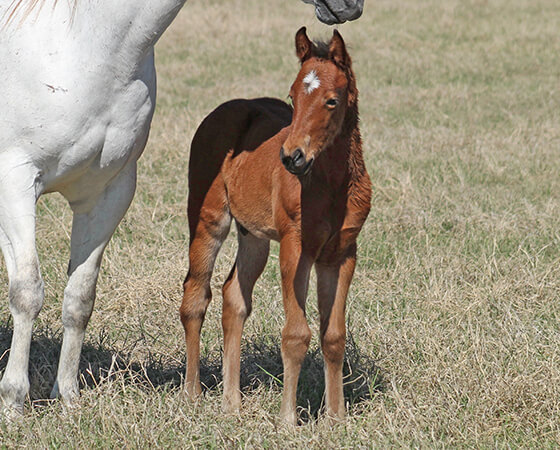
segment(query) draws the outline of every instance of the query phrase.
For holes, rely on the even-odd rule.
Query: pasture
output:
[[[338,27],[349,47],[358,81],[364,154],[373,184],[374,197],[370,216],[359,238],[358,263],[347,306],[346,421],[332,427],[322,421],[323,364],[318,342],[318,321],[313,279],[307,308],[313,339],[301,373],[298,399],[301,425],[294,429],[278,422],[282,377],[279,336],[283,323],[277,244],[255,289],[253,312],[246,325],[242,347],[243,406],[239,415],[221,414],[221,286],[233,263],[236,241],[233,229],[217,261],[213,297],[202,332],[202,382],[208,387],[200,401],[190,404],[180,390],[185,366],[184,336],[178,313],[187,266],[188,229],[186,219],[188,149],[197,125],[214,107],[230,98],[268,96],[285,98],[299,67],[292,43],[298,27],[307,25],[309,37],[331,38],[332,30],[315,19],[312,8],[297,0],[270,2],[254,0],[191,0],[155,48],[159,96],[150,139],[140,163],[137,193],[130,209],[107,248],[82,356],[80,407],[68,410],[59,402],[46,401],[54,379],[61,337],[61,305],[69,253],[70,211],[58,194],[40,199],[37,237],[46,293],[45,304],[35,326],[30,365],[31,390],[24,417],[18,423],[0,423],[0,447],[243,447],[314,448],[412,446],[540,447],[560,444],[560,38],[560,3],[554,0],[367,0],[363,18]],[[0,373],[4,371],[11,333],[4,262],[0,264]]]

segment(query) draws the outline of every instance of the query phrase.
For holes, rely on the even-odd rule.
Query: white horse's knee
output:
[[[14,280],[10,280],[9,291],[9,295],[10,309],[14,317],[23,317],[27,319],[34,320],[38,315],[43,305],[44,297],[44,284],[42,278],[38,275],[31,277],[21,278]]]
[[[95,287],[78,291],[74,290],[66,289],[64,298],[62,316],[62,323],[65,328],[70,328],[85,329],[92,313],[95,296]]]

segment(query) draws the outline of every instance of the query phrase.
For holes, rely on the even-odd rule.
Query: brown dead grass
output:
[[[311,8],[298,2],[235,1],[190,1],[157,47],[159,98],[150,141],[140,164],[138,190],[133,205],[107,249],[82,361],[82,408],[66,411],[61,404],[43,401],[54,379],[61,331],[60,310],[68,253],[69,211],[57,195],[41,199],[38,240],[48,297],[37,323],[30,367],[32,403],[21,423],[0,425],[0,442],[7,446],[58,447],[337,447],[545,447],[559,445],[560,395],[560,265],[560,174],[559,4],[553,0],[369,1],[362,19],[339,28],[350,46],[358,79],[365,152],[375,191],[372,212],[360,239],[359,262],[348,305],[347,421],[333,428],[317,419],[322,405],[322,365],[317,339],[317,316],[313,292],[307,309],[315,334],[300,382],[301,427],[285,428],[277,420],[281,390],[280,331],[283,323],[276,247],[255,293],[255,309],[245,331],[242,370],[244,401],[240,415],[224,417],[220,412],[221,346],[219,289],[234,259],[234,238],[225,244],[215,271],[215,295],[203,332],[203,378],[208,390],[195,406],[183,399],[180,388],[184,366],[183,336],[177,313],[186,266],[187,233],[186,214],[188,144],[197,125],[217,104],[234,97],[277,96],[284,99],[298,67],[292,48],[294,32],[306,24],[311,36],[328,37],[332,31],[316,22]],[[0,306],[0,355],[8,348],[11,324],[6,300]],[[5,271],[0,269],[0,297],[7,297]]]

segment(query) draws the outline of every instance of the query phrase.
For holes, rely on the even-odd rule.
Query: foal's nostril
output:
[[[292,159],[294,167],[299,168],[304,166],[305,164],[305,158],[303,153],[301,149],[297,148],[294,152],[292,156]]]
[[[294,174],[301,174],[303,169],[306,167],[307,163],[305,156],[301,148],[297,148],[291,155],[287,155],[283,146],[280,151],[280,158],[282,163],[288,171]]]

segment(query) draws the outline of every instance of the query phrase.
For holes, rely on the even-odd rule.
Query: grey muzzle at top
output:
[[[318,19],[322,22],[329,25],[335,24],[339,24],[357,19],[362,15],[364,4],[364,0],[302,0],[306,3],[315,5],[315,12]]]

